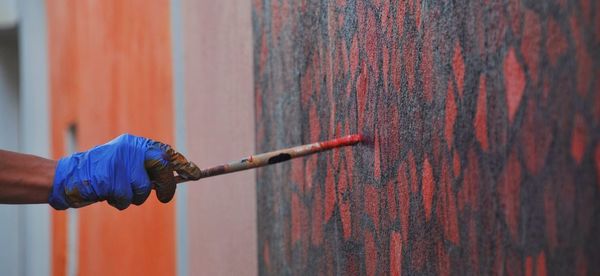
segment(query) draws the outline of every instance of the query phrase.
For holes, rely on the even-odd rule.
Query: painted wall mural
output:
[[[257,151],[263,151],[356,133],[367,135],[369,143],[259,170],[257,176],[259,273],[264,274],[427,274],[600,275],[600,64],[600,2],[587,0],[427,1],[346,0],[326,1],[254,0],[253,11]]]

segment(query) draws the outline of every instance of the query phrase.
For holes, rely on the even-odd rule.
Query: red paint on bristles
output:
[[[343,137],[334,139],[322,142],[319,143],[324,150],[329,149],[351,145],[354,145],[361,142],[363,139],[362,135],[358,134],[352,134],[354,135],[350,135]]]

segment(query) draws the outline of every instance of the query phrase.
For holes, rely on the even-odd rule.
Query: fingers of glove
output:
[[[152,183],[153,187],[156,191],[157,197],[159,201],[164,203],[168,202],[172,199],[175,192],[176,186],[175,178],[173,174],[173,169],[169,161],[169,157],[165,150],[168,150],[169,146],[155,141],[149,148],[146,154],[145,168]]]
[[[170,201],[174,197],[178,179],[187,180],[195,180],[199,179],[201,175],[201,171],[193,162],[189,162],[182,154],[176,151],[168,145],[160,142],[152,141],[147,152],[146,157],[145,167],[156,190],[159,201],[164,202]],[[172,171],[176,171],[178,175],[177,178]]]
[[[119,210],[123,210],[127,208],[131,203],[132,202],[133,192],[130,186],[131,185],[119,185],[119,186],[114,192],[107,200],[108,203]]]
[[[140,169],[134,171],[131,185],[132,193],[132,198],[131,202],[135,205],[140,205],[145,202],[151,192],[152,186],[151,182],[144,168],[140,166]]]
[[[171,170],[173,169],[168,167],[171,165],[169,163],[170,157],[167,152],[171,148],[167,145],[159,142],[151,141],[145,154],[145,169],[147,170],[151,180],[155,180],[153,176],[159,172],[168,168]]]
[[[155,163],[159,163],[164,167],[158,168],[160,169],[169,168],[176,171],[180,178],[187,180],[196,180],[200,178],[201,171],[194,163],[189,161],[181,154],[168,145],[160,142],[153,141],[153,142],[147,154],[147,163],[152,167],[161,167]]]
[[[167,152],[170,157],[170,162],[173,168],[177,173],[180,177],[186,180],[196,180],[200,179],[201,174],[201,170],[192,162],[187,160],[182,154],[170,148]]]
[[[153,179],[154,188],[156,192],[157,197],[160,202],[165,203],[171,201],[174,196],[176,190],[177,184],[174,176],[172,171],[168,170],[164,170],[157,175],[156,179]]]

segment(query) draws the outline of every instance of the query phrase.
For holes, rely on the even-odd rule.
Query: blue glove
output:
[[[56,170],[49,202],[52,207],[58,210],[63,210],[70,207],[77,208],[97,202],[106,200],[111,205],[120,210],[127,208],[130,204],[141,205],[147,198],[154,188],[160,202],[167,203],[174,197],[178,177],[188,180],[199,179],[200,171],[193,162],[189,162],[179,153],[175,151],[168,145],[145,138],[124,134],[105,144],[94,148],[86,152],[77,153],[59,160]],[[175,170],[179,176],[173,175]]]

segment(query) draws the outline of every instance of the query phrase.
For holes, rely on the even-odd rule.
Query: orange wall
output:
[[[173,143],[173,127],[171,57],[169,25],[169,1],[117,0],[97,0],[59,1],[47,0],[48,18],[49,62],[51,93],[52,147],[54,157],[59,158],[64,152],[64,136],[69,125],[76,124],[79,150],[84,150],[107,141],[124,132],[145,136],[169,143]],[[78,272],[82,275],[171,275],[175,273],[175,249],[174,204],[161,205],[153,195],[142,207],[132,206],[121,213],[104,202],[79,210],[79,231]],[[66,270],[66,212],[53,212],[53,275],[64,275]]]

